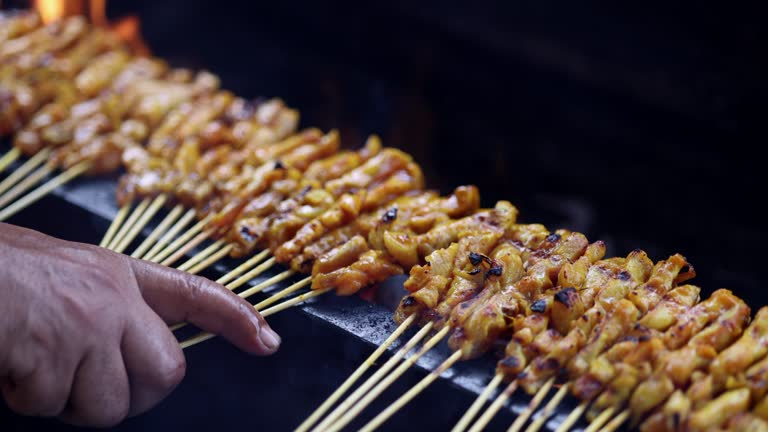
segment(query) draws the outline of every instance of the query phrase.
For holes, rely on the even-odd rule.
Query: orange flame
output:
[[[112,30],[117,34],[119,38],[125,42],[131,47],[132,51],[138,55],[147,56],[151,53],[147,45],[141,36],[140,27],[140,19],[136,16],[129,16],[121,19],[111,26]]]
[[[73,2],[68,2],[60,0],[34,0],[34,6],[44,23],[48,24],[49,23],[57,20],[67,15],[67,9],[68,3],[75,3]]]
[[[140,22],[138,16],[130,16],[123,18],[110,25],[106,13],[106,0],[87,0],[87,11],[93,25],[112,29],[137,55],[149,55],[150,51],[140,35]],[[86,13],[86,0],[34,0],[33,3],[41,18],[46,24],[67,16],[82,14]]]

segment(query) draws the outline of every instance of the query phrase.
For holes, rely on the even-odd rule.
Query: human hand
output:
[[[0,223],[0,388],[8,407],[21,414],[54,417],[76,425],[107,427],[151,408],[171,392],[185,374],[185,358],[168,325],[186,321],[224,337],[243,350],[258,355],[269,355],[277,350],[281,341],[249,303],[212,281],[89,245],[63,241],[29,230]]]

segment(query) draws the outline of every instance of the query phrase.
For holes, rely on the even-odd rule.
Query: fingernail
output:
[[[281,338],[269,327],[266,326],[261,328],[259,335],[262,343],[269,349],[275,349],[279,346],[281,342]]]

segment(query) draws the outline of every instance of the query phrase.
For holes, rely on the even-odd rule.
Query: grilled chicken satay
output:
[[[682,427],[688,430],[705,430],[722,425],[731,417],[747,411],[754,402],[765,396],[764,365],[755,364],[756,368],[749,367],[767,354],[765,344],[768,337],[768,308],[761,308],[750,325],[736,342],[719,352],[707,369],[694,371],[691,375],[691,385],[685,390],[679,389],[674,392],[660,409],[645,421],[643,427],[647,430],[676,430]]]
[[[452,301],[466,291],[474,292],[483,286],[484,272],[478,267],[483,256],[487,256],[516,221],[517,209],[508,202],[500,200],[493,209],[485,209],[455,221],[439,225],[419,237],[419,253],[426,257],[426,264],[413,267],[404,286],[411,293],[402,299],[395,313],[395,321],[401,322],[414,313],[424,322],[436,317],[447,318],[451,307],[449,303],[442,303],[450,297]],[[472,225],[474,229],[452,229],[460,225],[464,227]],[[429,235],[437,230],[441,235]],[[427,254],[422,251],[432,251]]]
[[[540,250],[533,254],[527,253],[526,248],[521,249],[521,257],[524,261],[525,275],[513,284],[501,287],[497,292],[484,290],[482,294],[454,311],[452,321],[457,328],[448,343],[455,349],[461,349],[465,358],[473,358],[487,351],[495,341],[508,336],[517,323],[532,321],[526,319],[543,305],[547,301],[540,297],[547,291],[568,293],[569,290],[556,289],[559,275],[566,264],[571,264],[586,253],[594,257],[601,255],[604,248],[598,243],[588,247],[588,241],[582,234],[563,231],[547,236]]]
[[[357,232],[350,240],[320,254],[312,261],[313,289],[324,289],[335,287],[338,293],[345,295],[354,293],[366,286],[380,282],[390,276],[403,273],[403,268],[387,250],[383,238],[379,237],[382,226],[389,226],[401,215],[432,215],[429,219],[444,219],[433,215],[442,211],[459,215],[474,209],[477,201],[472,191],[474,187],[460,187],[449,197],[438,197],[430,192],[406,196],[381,204],[377,210],[357,219],[343,228],[328,232],[298,254],[298,248],[286,257],[293,261],[299,258],[302,266],[308,265],[307,249],[312,248],[316,254],[318,244],[328,245],[323,237],[344,232],[348,226]],[[359,258],[349,264],[338,257],[353,256],[358,253]],[[421,229],[429,229],[429,224],[422,221],[418,223]],[[304,233],[299,232],[294,240]],[[367,235],[365,244],[361,243]]]
[[[106,86],[128,66],[129,58],[124,51],[112,51],[98,57],[75,77],[75,91],[77,100],[75,104],[56,102],[47,105],[34,117],[30,123],[17,134],[14,140],[14,145],[27,155],[33,155],[45,147],[58,147],[66,145],[76,137],[82,140],[88,139],[102,125],[108,124],[110,119],[104,112],[106,107],[101,103],[101,99],[90,100],[85,96],[86,91],[91,92],[102,89]],[[90,119],[79,132],[75,130],[77,125]]]
[[[646,280],[652,264],[643,251],[633,251],[626,259],[616,258],[599,261],[589,267],[584,282],[585,289],[580,291],[578,297],[574,296],[572,291],[555,290],[555,295],[561,296],[563,301],[548,301],[541,299],[530,305],[535,313],[519,318],[514,325],[515,332],[505,349],[505,357],[497,364],[497,372],[504,374],[508,378],[514,378],[528,366],[531,359],[545,356],[560,349],[573,347],[566,341],[569,336],[578,341],[579,327],[587,326],[605,314],[604,306],[610,308],[633,287]],[[581,259],[572,266],[566,265],[560,270],[564,281],[569,279],[579,285],[585,262]],[[596,243],[584,254],[585,261],[589,262],[603,254],[603,245]],[[578,312],[586,310],[586,320],[580,316],[574,321]],[[566,312],[565,317],[556,317],[554,312]],[[547,328],[550,320],[558,325]]]
[[[721,430],[724,431],[731,431],[735,430],[747,432],[768,432],[768,419],[759,416],[753,413],[746,412],[738,414],[731,418]]]
[[[171,195],[191,207],[201,208],[216,190],[216,186],[232,180],[242,173],[246,150],[237,150],[252,130],[263,130],[265,126],[256,124],[254,119],[264,118],[268,121],[294,116],[290,114],[266,116],[263,112],[274,113],[277,107],[285,107],[279,100],[268,101],[256,107],[236,97],[220,117],[206,124],[196,121],[197,135],[180,136],[177,130],[186,125],[187,130],[193,129],[190,123],[185,123],[186,116],[194,110],[195,105],[203,103],[209,99],[209,95],[218,85],[218,78],[204,72],[196,77],[189,93],[177,91],[177,98],[172,105],[165,100],[137,104],[135,115],[141,117],[141,112],[158,112],[157,105],[171,109],[152,133],[150,145],[154,150],[137,146],[125,151],[122,159],[129,173],[120,178],[116,200],[123,206],[137,197],[153,196],[163,193]],[[233,127],[226,131],[211,131],[210,123],[228,122]],[[176,151],[163,151],[162,143],[168,143],[168,148]],[[229,97],[225,94],[220,96],[220,103]],[[150,93],[157,99],[158,93]],[[284,109],[281,113],[293,110]]]
[[[397,172],[385,178],[377,184],[372,184],[353,193],[347,192],[340,196],[331,193],[325,188],[311,191],[310,193],[322,190],[327,197],[319,201],[319,205],[310,208],[302,205],[287,213],[270,216],[267,230],[261,240],[270,250],[274,251],[294,238],[302,227],[312,224],[314,218],[325,218],[323,225],[328,224],[328,230],[341,226],[343,222],[337,221],[339,212],[331,206],[341,198],[346,196],[351,205],[347,206],[348,210],[354,210],[356,214],[382,205],[407,192],[424,188],[420,167],[409,161],[409,176],[403,177]],[[299,251],[295,250],[284,256],[285,261],[289,261]],[[308,230],[301,234],[306,235],[314,231],[313,227],[309,225]],[[347,223],[357,215],[350,215],[345,219]]]
[[[741,302],[727,290],[719,290],[707,299],[682,313],[678,313],[677,307],[671,304],[667,307],[657,308],[639,321],[644,328],[653,328],[659,332],[663,330],[663,334],[638,338],[636,348],[621,360],[610,365],[616,372],[615,377],[608,382],[607,376],[602,379],[602,391],[592,404],[590,416],[610,407],[616,408],[623,406],[631,397],[636,387],[653,373],[654,366],[664,353],[677,349],[690,342],[691,338],[720,316],[730,312],[740,314],[744,312]],[[598,375],[599,362],[590,367]],[[674,292],[685,287],[678,287]]]
[[[739,338],[749,319],[749,307],[740,299],[725,290],[720,290],[721,293],[713,303],[722,303],[725,308],[712,322],[694,335],[690,339],[683,347],[675,350],[662,352],[653,362],[653,371],[650,376],[641,381],[633,391],[628,405],[632,415],[633,422],[637,422],[647,413],[665,402],[676,389],[681,389],[689,383],[694,371],[705,369],[717,354]],[[654,424],[656,420],[649,418],[646,424]]]
[[[42,24],[39,15],[32,11],[27,11],[21,10],[19,11],[4,11],[0,12],[0,47],[9,40],[17,38],[39,28]]]
[[[572,264],[566,262],[558,275],[558,288],[531,304],[532,313],[514,323],[514,334],[505,348],[505,357],[497,364],[497,372],[503,374],[508,379],[514,378],[527,367],[531,359],[545,355],[561,347],[568,347],[568,342],[562,342],[570,336],[572,340],[578,340],[578,336],[589,331],[583,327],[598,319],[632,288],[646,281],[650,273],[652,264],[645,253],[639,250],[631,252],[627,258],[613,258],[597,261],[604,255],[605,247],[600,241],[590,245],[584,255]],[[563,284],[576,286],[564,288]],[[587,316],[586,320],[581,316]]]
[[[378,221],[375,227],[368,233],[368,240],[374,248],[387,251],[405,268],[410,268],[421,263],[424,256],[419,254],[418,241],[418,236],[426,233],[437,226],[470,214],[479,208],[479,190],[474,186],[460,186],[448,197],[431,200],[423,206],[392,207],[386,215]]]
[[[673,325],[682,312],[690,308],[699,301],[700,288],[692,285],[683,285],[675,288],[669,292],[655,308],[635,324],[634,328],[611,347],[606,350],[590,363],[588,372],[574,380],[572,392],[578,398],[584,400],[592,400],[616,377],[622,373],[622,367],[637,364],[640,360],[649,361],[649,353],[657,352],[647,348],[664,346],[655,344],[640,345],[654,336],[661,343],[663,332]],[[598,403],[593,406],[594,410],[598,412],[605,408]]]
[[[584,314],[584,318],[577,320],[573,329],[564,337],[553,344],[548,354],[536,358],[528,365],[519,378],[520,385],[529,393],[535,393],[545,381],[556,374],[563,367],[567,368],[569,376],[580,376],[588,370],[589,363],[602,352],[613,344],[620,335],[627,332],[637,319],[641,318],[642,314],[636,305],[628,299],[635,293],[646,293],[650,296],[660,300],[659,292],[662,296],[673,288],[675,284],[688,275],[680,273],[688,264],[681,255],[675,255],[655,266],[648,281],[637,286],[632,281],[632,273],[628,274],[627,284],[617,289],[619,296],[612,297],[614,301],[603,303],[598,302]],[[650,305],[658,304],[645,300],[646,312]]]
[[[81,19],[73,19],[61,25],[68,29],[56,42],[54,51],[40,51],[35,54],[29,52],[14,61],[8,60],[0,70],[0,132],[5,133],[18,129],[29,120],[30,116],[46,104],[54,102],[67,106],[88,95],[82,93],[95,90],[89,83],[89,76],[77,77],[95,57],[107,52],[122,49],[122,44],[114,35],[104,30],[88,28]]]
[[[693,377],[693,383],[685,393],[690,400],[694,409],[707,402],[727,387],[732,388],[749,382],[738,383],[745,380],[738,376],[745,373],[748,368],[763,358],[768,354],[768,308],[763,307],[759,310],[748,328],[736,342],[721,352],[710,365],[707,372]]]
[[[300,193],[280,203],[275,212],[265,217],[254,217],[239,218],[235,225],[235,235],[246,234],[250,243],[257,247],[267,248],[274,251],[287,241],[291,240],[302,227],[328,210],[340,195],[351,191],[341,189],[329,190],[327,185],[340,179],[328,181],[325,185],[315,184],[307,185]],[[371,161],[388,161],[404,159],[403,166],[410,163],[410,157],[401,152],[385,149],[378,154],[356,168],[341,177],[348,176],[364,167]],[[371,202],[367,195],[374,189],[382,184],[386,184],[392,173],[384,162],[379,172],[380,176],[370,178],[379,180],[379,184],[370,184],[360,183],[361,189],[366,192],[361,210],[365,209],[365,204]],[[399,193],[422,188],[420,169],[418,174],[412,177],[405,187],[398,189]],[[224,211],[220,212],[226,214],[231,209],[237,210],[237,206],[242,206],[243,201],[241,197],[240,201],[228,204]],[[389,194],[383,194],[375,204],[380,205],[391,199]],[[248,198],[253,199],[257,194],[251,193]]]
[[[90,29],[84,17],[75,16],[62,19],[38,28],[9,40],[5,40],[0,47],[0,57],[3,67],[24,69],[39,64],[41,56],[53,54],[68,47]]]
[[[314,262],[333,249],[342,245],[358,234],[364,238],[368,237],[378,224],[391,218],[393,208],[397,208],[397,212],[426,207],[433,201],[439,199],[436,193],[428,191],[415,191],[395,199],[376,209],[362,214],[350,223],[330,231],[302,249],[300,253],[291,259],[290,265],[296,272],[311,273]]]
[[[138,147],[145,139],[150,130],[151,125],[160,121],[164,115],[178,103],[202,93],[213,91],[218,85],[218,79],[206,73],[199,73],[193,82],[185,82],[193,77],[187,73],[181,74],[171,71],[162,78],[149,75],[154,73],[158,74],[165,70],[163,63],[155,62],[156,67],[144,68],[142,76],[142,68],[138,66],[125,75],[120,75],[113,81],[113,85],[95,100],[90,101],[89,108],[99,107],[98,111],[80,120],[72,118],[62,124],[60,132],[63,139],[69,139],[65,145],[55,151],[53,161],[65,169],[83,161],[91,162],[90,174],[98,174],[114,171],[119,166],[123,152],[129,149]],[[154,83],[150,90],[145,88],[147,83]],[[134,81],[126,81],[131,77],[140,79]],[[87,113],[88,108],[82,110]]]

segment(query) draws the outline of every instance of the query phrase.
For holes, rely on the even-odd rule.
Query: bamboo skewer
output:
[[[0,160],[0,174],[9,166],[18,159],[21,153],[18,148],[14,147],[3,156]]]
[[[314,412],[293,432],[307,432],[311,426],[317,422],[322,416],[326,412],[338,401],[345,392],[349,390],[352,386],[400,336],[415,320],[416,314],[410,316],[398,326],[392,334],[367,358],[363,362]]]
[[[329,414],[312,430],[313,432],[324,431],[342,416],[346,412],[372,388],[393,368],[404,358],[406,354],[412,350],[429,332],[434,324],[429,322],[414,335],[391,357],[371,376],[365,381],[339,405]]]
[[[508,384],[506,388],[501,392],[485,412],[480,417],[474,425],[469,430],[469,432],[481,432],[501,408],[508,400],[511,395],[517,390],[518,385],[518,381],[514,380]]]
[[[214,253],[225,245],[224,240],[218,240],[209,246],[201,251],[176,268],[183,271],[187,270]]]
[[[587,408],[589,404],[589,401],[583,401],[574,409],[558,427],[555,432],[566,432],[570,430],[575,424]]]
[[[311,277],[307,277],[303,279],[282,290],[259,303],[254,306],[257,310],[261,310],[279,300],[284,297],[305,287],[311,283]]]
[[[2,194],[18,182],[31,171],[46,161],[51,151],[46,148],[41,150],[19,167],[5,179],[0,184],[0,194]]]
[[[204,231],[196,236],[191,240],[162,261],[159,263],[162,265],[169,266],[176,262],[189,252],[196,247],[201,243],[209,238],[213,234],[212,231]]]
[[[160,209],[167,199],[165,195],[161,195],[156,197],[148,208],[144,212],[137,222],[130,229],[119,244],[115,247],[114,251],[121,253],[125,251],[125,250],[145,226],[149,223],[152,218]]]
[[[384,379],[351,409],[347,412],[327,430],[330,432],[337,432],[349,423],[377,397],[385,390],[421,357],[430,350],[450,332],[450,326],[445,326],[437,333],[425,343],[423,347],[414,355],[410,357],[402,363],[389,375]]]
[[[611,407],[600,413],[590,424],[585,430],[584,432],[597,432],[612,418],[615,413],[615,408]]]
[[[566,395],[570,386],[567,384],[561,386],[557,393],[550,400],[541,412],[526,430],[526,432],[534,432],[538,431],[553,414],[562,400]]]
[[[270,250],[263,250],[235,268],[228,273],[216,280],[217,283],[224,284],[236,278],[249,269],[260,262],[270,254]]]
[[[105,246],[109,249],[114,250],[118,244],[122,241],[122,239],[141,216],[150,203],[149,199],[147,198],[139,203],[127,217],[124,223],[116,233],[110,243]]]
[[[150,258],[145,257],[145,259],[154,262],[160,262],[180,248],[184,247],[191,238],[201,232],[208,222],[209,218],[205,218],[194,225],[164,248],[155,254]]]
[[[23,197],[8,207],[0,211],[0,221],[3,221],[37,201],[54,189],[70,181],[86,171],[90,168],[90,161],[83,161],[65,171]]]
[[[503,374],[496,374],[493,378],[480,393],[473,403],[457,423],[451,431],[452,432],[464,432],[492,393],[498,386],[501,382],[503,378]]]
[[[462,355],[462,351],[455,351],[450,357],[413,387],[394,402],[373,419],[360,429],[364,432],[371,432],[383,424],[388,419],[409,402],[433,382],[444,372],[460,359]]]
[[[540,405],[544,398],[549,392],[555,381],[554,377],[545,383],[545,384],[534,396],[526,408],[515,420],[507,431],[508,432],[519,432],[527,421]]]
[[[317,297],[333,290],[333,288],[328,288],[320,290],[314,290],[300,295],[277,305],[271,307],[260,312],[264,318],[282,311],[312,298]]]
[[[323,294],[331,290],[332,288],[322,290],[314,291],[302,295],[263,311],[261,314],[263,317],[267,317],[271,315],[286,309],[296,304],[306,300]],[[191,338],[180,343],[181,348],[185,349],[213,338],[217,335],[215,335],[207,332],[203,332]]]
[[[226,287],[231,290],[235,290],[244,284],[248,282],[260,274],[272,267],[276,261],[275,257],[271,257],[235,280],[227,284]]]
[[[296,273],[292,270],[287,270],[268,279],[263,281],[256,285],[247,289],[238,294],[241,298],[247,298],[272,286],[294,275]],[[311,277],[307,277],[301,281],[303,283],[302,287],[311,282]],[[230,286],[225,286],[228,288]]]
[[[134,258],[141,258],[144,254],[155,242],[162,233],[166,232],[169,226],[175,222],[181,213],[184,207],[179,204],[174,207],[171,211],[139,246],[130,256]]]
[[[628,418],[631,412],[627,409],[622,411],[619,415],[612,420],[603,428],[601,432],[613,432],[617,430]]]
[[[190,209],[163,235],[147,253],[142,256],[137,256],[137,258],[141,258],[146,260],[153,261],[154,256],[161,251],[173,240],[176,235],[194,219],[195,213],[194,209]]]
[[[13,201],[13,200],[39,183],[54,170],[49,165],[44,165],[36,170],[3,194],[0,198],[0,209]]]
[[[186,271],[192,274],[197,274],[220,260],[226,256],[231,251],[234,246],[230,244],[226,246],[220,250],[203,261]]]
[[[114,218],[111,223],[103,238],[99,244],[100,247],[106,247],[112,240],[116,232],[121,225],[127,214],[130,208],[130,205],[125,205],[119,210]]]

